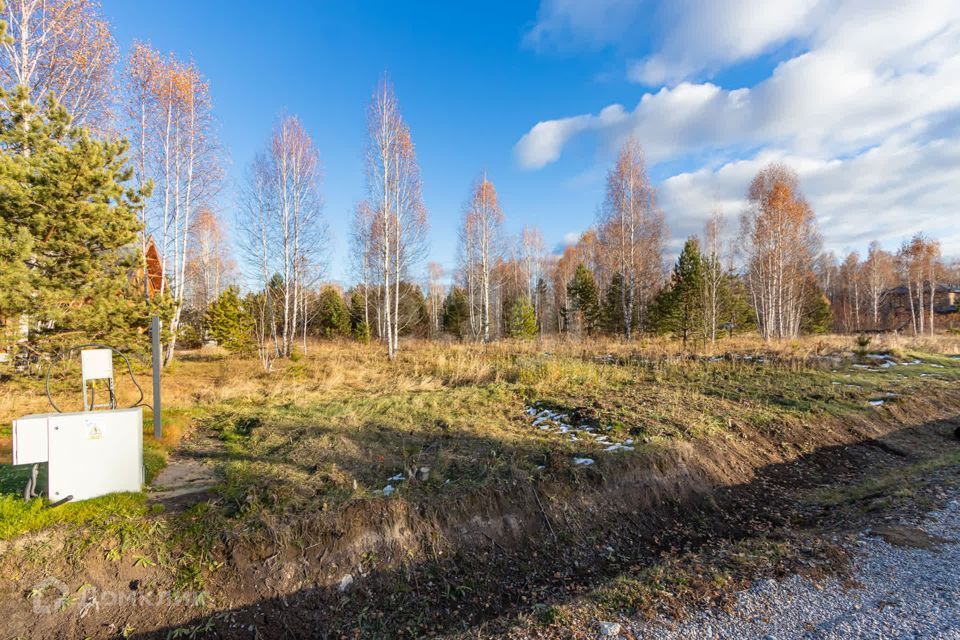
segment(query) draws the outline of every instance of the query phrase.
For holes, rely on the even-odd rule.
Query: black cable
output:
[[[57,413],[62,413],[53,400],[49,389],[50,374],[54,364],[62,359],[67,355],[80,349],[91,348],[108,349],[120,355],[126,364],[129,377],[139,393],[139,399],[132,405],[128,408],[134,408],[138,406],[144,406],[148,407],[153,411],[151,406],[143,402],[145,396],[143,391],[133,374],[131,362],[125,353],[117,349],[107,345],[93,344],[83,344],[68,348],[58,353],[53,357],[48,365],[46,373],[44,386],[47,397],[50,404]]]

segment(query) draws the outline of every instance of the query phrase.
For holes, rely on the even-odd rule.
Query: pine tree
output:
[[[535,297],[534,304],[537,320],[539,333],[544,333],[545,329],[545,319],[547,315],[546,305],[548,304],[548,286],[545,280],[541,276],[538,280],[535,291]]]
[[[692,237],[687,240],[674,268],[670,284],[658,294],[651,309],[650,322],[655,332],[662,333],[669,333],[681,338],[685,347],[689,339],[701,336],[703,331],[702,315],[703,311],[703,289],[704,285],[703,264],[697,239]]]
[[[518,296],[510,307],[508,331],[510,337],[520,339],[529,339],[534,337],[537,333],[538,329],[536,317],[534,309],[529,299],[525,296]]]
[[[443,309],[443,317],[442,322],[444,330],[462,340],[470,332],[469,313],[469,303],[466,291],[461,287],[452,287],[444,302]]]
[[[322,289],[319,299],[319,309],[317,322],[321,335],[325,337],[344,337],[350,335],[351,330],[350,321],[350,313],[340,292],[329,286]]]
[[[357,340],[364,343],[368,343],[371,337],[370,328],[366,320],[368,310],[367,305],[368,301],[362,289],[358,286],[352,289],[349,296],[350,303],[349,307],[350,315],[350,334]]]
[[[0,92],[0,260],[0,314],[9,319],[27,319],[30,329],[29,340],[55,348],[67,342],[105,342],[122,349],[144,345],[151,311],[166,310],[165,300],[145,301],[142,292],[131,277],[140,261],[136,240],[139,225],[137,213],[146,194],[127,185],[133,174],[126,157],[127,142],[94,139],[84,128],[72,126],[67,112],[49,99],[39,111],[28,102],[23,88],[13,94]]]
[[[756,315],[748,299],[748,293],[746,285],[740,277],[733,273],[728,273],[723,280],[719,289],[720,305],[718,320],[718,327],[724,329],[730,334],[754,329],[756,325],[755,319]]]
[[[617,335],[624,334],[624,318],[622,305],[624,280],[622,275],[618,273],[613,275],[604,295],[604,301],[602,313],[603,323],[603,327],[606,332],[612,335]]]
[[[429,334],[430,319],[426,300],[421,289],[418,285],[402,280],[397,290],[400,296],[397,308],[397,314],[394,320],[397,324],[399,335],[425,337]]]
[[[222,347],[233,353],[248,354],[252,352],[254,343],[253,339],[254,319],[248,308],[243,304],[235,287],[229,287],[210,305],[205,315],[208,334]]]
[[[581,320],[583,329],[587,335],[593,335],[599,327],[601,317],[599,301],[599,291],[593,273],[581,263],[577,267],[573,278],[567,287],[569,297],[571,302],[572,310]]]
[[[801,328],[804,333],[813,334],[824,334],[829,333],[833,323],[833,310],[827,297],[811,275],[807,284],[807,295],[804,303],[803,316]]]

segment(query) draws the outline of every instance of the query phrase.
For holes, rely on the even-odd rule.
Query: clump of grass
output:
[[[960,466],[960,452],[952,451],[947,453],[914,463],[898,467],[877,475],[872,475],[861,481],[851,485],[826,487],[812,492],[808,498],[811,503],[830,508],[855,505],[865,505],[869,510],[888,506],[894,500],[911,498],[915,495],[916,483],[926,481],[921,479],[928,473],[935,470]],[[883,500],[883,504],[870,501]]]
[[[132,493],[119,493],[74,503],[67,503],[53,508],[49,508],[49,502],[43,498],[36,498],[30,501],[24,501],[21,497],[8,494],[0,495],[0,540],[7,540],[25,533],[39,530],[52,525],[61,525],[76,527],[98,523],[107,528],[111,525],[126,522],[141,520],[147,513],[146,497],[142,494]]]

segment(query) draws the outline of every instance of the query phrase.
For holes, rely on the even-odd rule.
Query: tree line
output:
[[[346,290],[327,283],[328,233],[323,214],[321,154],[298,115],[281,113],[238,187],[236,202],[223,203],[223,157],[208,80],[194,62],[136,41],[123,61],[96,0],[12,0],[3,4],[0,46],[0,322],[4,355],[20,349],[39,353],[82,336],[124,345],[143,344],[149,314],[163,317],[165,358],[171,360],[178,346],[196,346],[207,340],[258,355],[265,370],[276,360],[307,350],[311,337],[348,336],[381,342],[388,358],[396,358],[403,336],[486,341],[550,334],[577,336],[673,335],[686,344],[712,342],[736,332],[756,331],[768,339],[790,338],[804,332],[893,330],[933,334],[950,314],[957,267],[945,264],[937,241],[918,233],[891,254],[872,242],[864,259],[856,251],[840,259],[824,250],[816,217],[793,170],[778,163],[762,168],[747,187],[738,226],[718,210],[710,214],[700,236],[688,238],[672,267],[666,264],[669,231],[638,140],[627,138],[610,167],[596,219],[574,244],[550,252],[539,229],[525,226],[515,238],[505,232],[508,217],[491,175],[484,171],[466,188],[454,269],[427,262],[429,226],[414,138],[388,77],[379,79],[368,106],[365,160],[366,192],[353,209],[349,252],[354,284]],[[223,207],[234,208],[234,227],[224,223]]]

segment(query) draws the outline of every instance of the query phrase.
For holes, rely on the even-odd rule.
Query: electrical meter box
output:
[[[69,498],[74,501],[87,499],[115,492],[140,492],[143,482],[143,435],[142,408],[33,415],[13,421],[13,464],[48,462],[48,498],[54,502]]]
[[[88,349],[81,351],[81,369],[83,380],[108,379],[113,379],[112,349],[100,348],[102,349]]]

